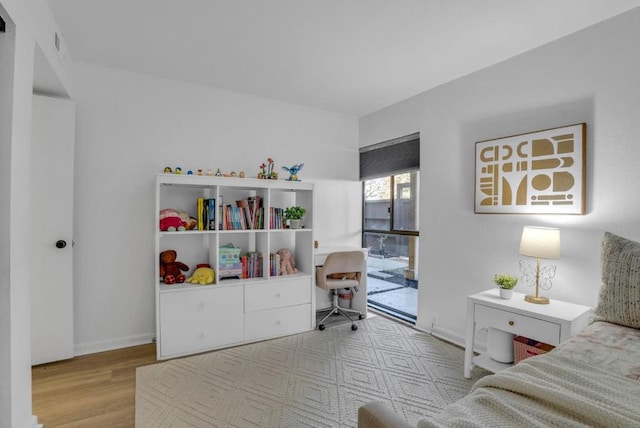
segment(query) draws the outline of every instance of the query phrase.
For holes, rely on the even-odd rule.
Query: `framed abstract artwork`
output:
[[[586,123],[572,125],[479,142],[475,143],[475,214],[585,214],[586,200]]]

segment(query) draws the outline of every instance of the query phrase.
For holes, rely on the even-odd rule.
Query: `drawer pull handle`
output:
[[[511,326],[513,326],[515,324],[514,321],[510,321],[507,323]]]
[[[276,296],[278,299],[280,297],[280,293],[277,293]]]

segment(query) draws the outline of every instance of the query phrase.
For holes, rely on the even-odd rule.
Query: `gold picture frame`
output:
[[[584,215],[586,210],[586,122],[495,139],[475,142],[475,214],[565,214]]]

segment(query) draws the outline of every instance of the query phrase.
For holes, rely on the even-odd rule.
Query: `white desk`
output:
[[[328,255],[335,252],[358,251],[363,251],[365,255],[365,269],[363,273],[361,284],[358,288],[359,291],[355,293],[352,302],[352,309],[360,311],[366,318],[367,308],[367,268],[366,270],[368,249],[355,246],[321,246],[318,248],[314,249],[314,262],[315,266],[322,266]],[[316,309],[330,308],[332,300],[328,291],[316,287]],[[314,273],[314,284],[315,282],[315,271]]]

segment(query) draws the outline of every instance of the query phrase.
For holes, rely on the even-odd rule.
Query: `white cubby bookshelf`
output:
[[[159,174],[156,179],[155,267],[157,359],[166,359],[310,330],[315,327],[315,304],[313,240],[313,184],[305,182],[191,175]],[[159,230],[159,211],[166,208],[189,213],[192,217],[197,218],[197,198],[216,199],[215,230],[195,230],[164,232]],[[260,196],[264,219],[264,228],[257,229],[224,230],[219,219],[219,203],[235,206],[237,200]],[[186,283],[164,284],[159,275],[159,253],[170,248],[177,252],[177,260],[189,266],[189,272],[184,272],[188,279],[199,264],[209,264],[216,273],[214,283],[205,285]],[[255,251],[262,255],[262,276],[250,278],[219,278],[219,248],[229,244],[240,249],[241,255]],[[284,208],[296,205],[306,209],[302,229],[270,228],[270,208]],[[283,248],[289,249],[293,255],[298,274],[271,276],[269,266],[269,255]]]

